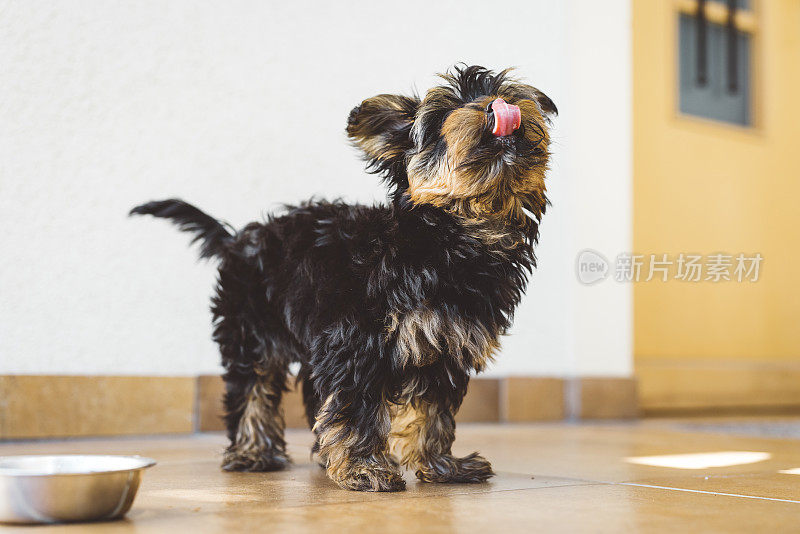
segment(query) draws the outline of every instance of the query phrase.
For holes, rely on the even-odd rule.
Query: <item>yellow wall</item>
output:
[[[634,353],[644,409],[702,406],[800,405],[800,0],[753,0],[757,25],[754,35],[752,56],[755,126],[743,128],[681,115],[677,109],[677,45],[678,3],[670,0],[633,0],[634,156],[634,249],[636,253],[761,253],[764,258],[760,281],[752,283],[639,282],[634,287]]]

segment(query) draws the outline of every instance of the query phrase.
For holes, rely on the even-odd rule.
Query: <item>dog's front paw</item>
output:
[[[396,462],[377,462],[372,459],[359,459],[352,462],[347,466],[337,470],[328,468],[329,477],[342,488],[355,491],[380,492],[389,492],[405,490],[406,484],[399,471]]]
[[[227,450],[223,456],[222,469],[229,471],[264,472],[281,470],[287,468],[291,461],[289,457],[283,452],[271,450],[267,451],[241,451],[233,448]]]
[[[475,452],[460,459],[451,455],[442,455],[434,458],[416,471],[416,475],[419,480],[425,482],[452,483],[474,483],[483,482],[494,475],[491,465],[488,461]]]

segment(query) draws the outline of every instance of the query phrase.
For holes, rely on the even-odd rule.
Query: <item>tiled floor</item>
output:
[[[83,525],[36,527],[0,527],[0,532],[77,532],[110,531],[194,533],[215,532],[404,532],[484,532],[800,532],[800,475],[778,472],[800,467],[800,441],[687,431],[686,426],[663,420],[632,423],[514,425],[460,425],[455,452],[463,454],[478,449],[492,461],[498,474],[490,483],[478,485],[436,485],[416,483],[407,472],[408,491],[396,494],[368,494],[342,491],[327,480],[318,466],[308,463],[309,432],[289,431],[290,451],[296,463],[288,472],[262,474],[234,474],[221,472],[218,466],[224,441],[221,435],[0,444],[0,454],[75,452],[149,455],[160,463],[146,472],[134,507],[124,521]],[[692,469],[638,464],[628,458],[726,452],[767,453],[763,455],[737,455],[685,456],[638,461],[695,465],[709,460],[731,465]]]

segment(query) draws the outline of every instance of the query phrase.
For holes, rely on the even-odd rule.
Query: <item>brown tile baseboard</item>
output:
[[[201,431],[219,431],[225,429],[223,418],[223,405],[222,401],[225,389],[224,383],[220,375],[202,375],[197,377],[197,399],[195,405],[195,420],[196,430]]]
[[[725,411],[729,413],[758,413],[776,412],[797,413],[800,408],[800,367],[790,362],[739,361],[735,360],[681,361],[676,359],[636,358],[636,374],[639,380],[639,402],[644,413],[648,415],[662,415],[674,413],[706,413],[710,410]]]
[[[193,431],[192,411],[194,403],[195,379],[191,377],[72,376],[0,375],[0,439],[42,438],[136,434],[184,433]]]
[[[500,421],[500,414],[501,410],[500,405],[501,383],[501,379],[485,378],[472,378],[468,387],[468,391],[456,416],[457,423],[471,422],[496,422]]]
[[[224,385],[220,375],[206,375],[194,377],[60,376],[0,375],[0,440],[36,438],[171,433],[224,430],[222,400]],[[635,380],[631,378],[591,378],[569,379],[541,377],[510,377],[506,378],[473,378],[457,418],[457,422],[522,422],[563,420],[566,416],[584,419],[633,417],[637,413]],[[288,428],[307,428],[301,393],[292,388],[285,396],[282,404]]]
[[[575,419],[623,419],[634,418],[638,416],[637,382],[632,378],[602,377],[581,377],[567,380],[565,384],[566,388],[565,395],[568,417]]]
[[[564,419],[565,413],[564,380],[559,378],[537,377],[521,377],[516,376],[503,379],[502,384],[503,391],[500,397],[502,409],[502,416],[500,420],[511,422],[522,422],[556,420]]]

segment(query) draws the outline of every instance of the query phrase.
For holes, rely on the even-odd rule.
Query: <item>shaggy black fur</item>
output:
[[[381,99],[355,107],[348,121],[350,135],[357,142],[377,135],[386,148],[383,156],[365,148],[372,170],[383,173],[394,187],[393,201],[387,206],[371,207],[334,202],[311,202],[292,207],[262,223],[251,223],[233,235],[214,219],[180,200],[153,201],[133,209],[131,213],[167,218],[202,242],[201,256],[219,259],[219,279],[213,303],[214,339],[219,345],[225,370],[227,426],[231,442],[225,468],[241,470],[269,470],[283,467],[287,461],[279,404],[290,362],[299,362],[308,422],[319,438],[315,447],[330,476],[344,488],[366,490],[396,490],[405,487],[387,447],[393,406],[406,406],[421,413],[422,429],[414,435],[415,463],[420,479],[434,481],[482,481],[492,474],[489,463],[476,455],[456,459],[449,453],[454,433],[453,417],[467,390],[470,372],[482,370],[496,346],[497,338],[507,330],[535,262],[533,250],[537,229],[523,231],[518,225],[464,216],[456,210],[411,200],[405,166],[409,151],[417,150],[409,130],[420,100],[393,96],[395,104],[381,107]],[[449,75],[460,99],[448,104],[455,108],[479,97],[503,95],[511,102],[505,76],[472,66]],[[424,118],[423,143],[439,143],[444,115]],[[542,113],[556,109],[546,97],[537,102]],[[544,190],[528,192],[541,197],[534,225],[544,209]],[[518,158],[529,158],[536,146],[520,153]],[[530,119],[545,128],[541,115]]]

